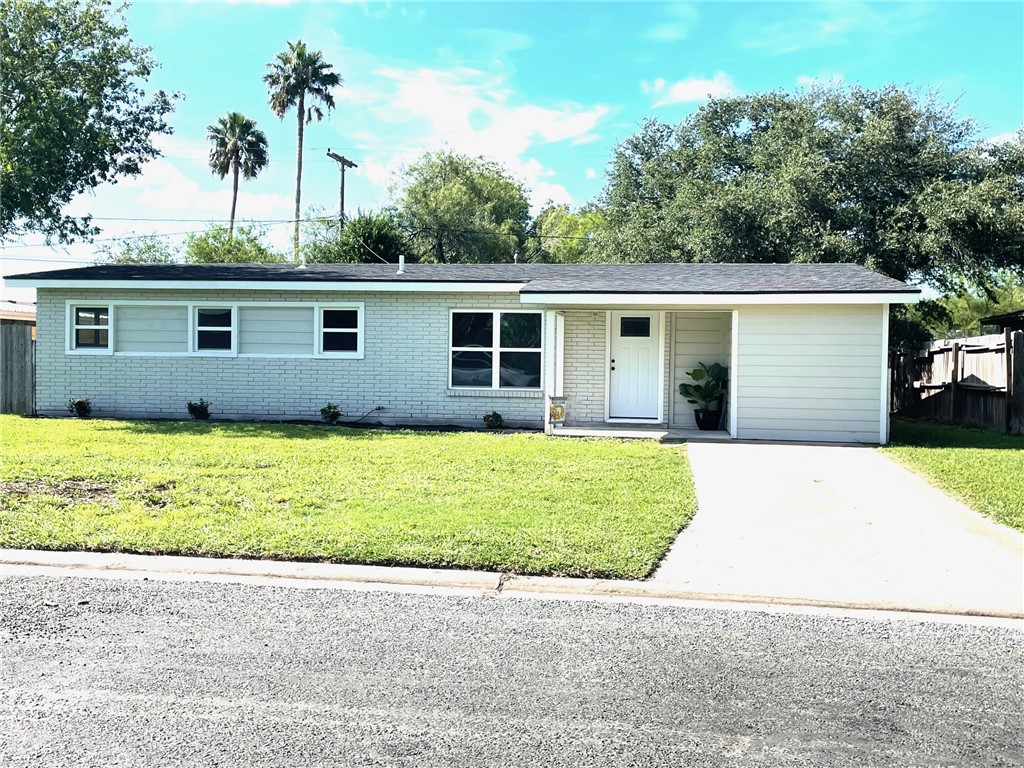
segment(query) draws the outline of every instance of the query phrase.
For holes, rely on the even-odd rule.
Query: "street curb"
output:
[[[5,576],[5,566],[37,568],[60,572],[64,575],[111,573],[196,578],[256,578],[276,580],[301,580],[309,583],[378,585],[383,588],[419,587],[477,591],[511,597],[527,597],[541,595],[581,598],[606,598],[742,604],[761,606],[892,612],[1017,620],[1024,619],[1024,611],[1004,611],[935,604],[861,601],[723,593],[690,590],[669,583],[535,576],[519,576],[497,572],[281,561],[103,553],[0,549],[0,577]]]

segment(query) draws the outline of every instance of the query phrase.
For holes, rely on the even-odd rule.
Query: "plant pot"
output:
[[[702,431],[712,431],[718,429],[721,414],[719,410],[709,410],[695,409],[694,412],[695,419],[698,429]]]

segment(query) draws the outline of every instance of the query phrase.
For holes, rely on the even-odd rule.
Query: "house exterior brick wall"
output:
[[[186,401],[204,398],[212,403],[212,417],[249,420],[319,419],[319,410],[329,401],[338,403],[348,421],[368,414],[362,422],[401,425],[436,423],[482,426],[482,416],[492,411],[500,412],[509,426],[542,427],[544,400],[542,392],[455,390],[448,389],[449,309],[522,309],[515,294],[279,292],[267,291],[211,291],[43,289],[38,290],[37,409],[43,415],[67,415],[65,404],[70,397],[90,397],[95,416],[187,418]],[[360,359],[217,357],[196,355],[138,356],[66,354],[66,306],[68,300],[81,303],[151,300],[193,302],[294,302],[298,305],[350,301],[364,302],[364,357]]]
[[[607,313],[603,311],[566,311],[564,315],[564,389],[567,426],[603,422],[605,418],[605,382],[607,362]]]

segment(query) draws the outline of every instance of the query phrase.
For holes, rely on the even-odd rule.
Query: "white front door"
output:
[[[612,312],[610,319],[611,325],[609,367],[609,418],[660,420],[659,403],[659,375],[662,363],[661,354],[660,312]]]

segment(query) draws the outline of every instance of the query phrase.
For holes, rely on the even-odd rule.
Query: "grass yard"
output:
[[[1007,435],[993,431],[928,422],[893,420],[891,427],[891,444],[882,450],[938,487],[959,498],[969,506],[1003,524],[1024,531],[1024,437]]]
[[[696,501],[685,448],[642,441],[559,439],[536,434],[440,433],[280,425],[32,419],[0,416],[0,547],[228,556],[503,570],[521,573],[624,578],[645,578],[695,511]]]

